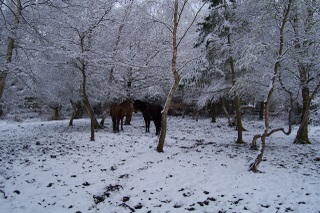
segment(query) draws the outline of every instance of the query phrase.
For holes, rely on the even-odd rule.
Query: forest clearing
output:
[[[103,212],[210,212],[214,213],[255,212],[299,212],[320,213],[320,32],[320,0],[248,0],[244,1],[230,0],[107,0],[2,0],[0,6],[0,213],[50,213],[61,212],[84,213]]]
[[[314,213],[319,212],[320,192],[320,127],[310,126],[309,136],[313,143],[309,145],[293,144],[296,125],[292,134],[288,136],[277,132],[268,138],[264,158],[259,168],[261,172],[254,173],[247,170],[259,151],[250,149],[250,145],[253,135],[263,130],[263,122],[244,119],[243,124],[248,129],[244,133],[245,144],[235,145],[236,130],[227,126],[227,119],[219,118],[216,123],[210,123],[210,119],[201,118],[198,122],[191,118],[168,117],[168,130],[164,153],[157,153],[156,148],[158,138],[155,134],[155,125],[150,125],[150,133],[145,133],[143,118],[139,113],[132,117],[132,125],[124,126],[124,130],[113,134],[110,119],[106,121],[106,128],[96,131],[96,141],[89,141],[90,129],[90,119],[76,120],[73,126],[68,126],[68,121],[42,121],[31,120],[23,122],[16,122],[5,120],[0,120],[0,200],[1,212],[21,213],[56,212],[201,212],[307,212]],[[276,121],[276,125],[284,125],[282,121]]]

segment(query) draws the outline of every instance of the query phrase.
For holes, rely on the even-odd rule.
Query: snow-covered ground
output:
[[[17,122],[0,120],[0,212],[6,213],[69,212],[189,212],[306,212],[315,213],[320,212],[320,127],[310,127],[310,138],[314,144],[305,146],[292,144],[296,130],[296,126],[291,135],[276,134],[269,138],[263,162],[259,167],[262,173],[252,173],[247,170],[257,155],[257,151],[249,149],[253,135],[263,131],[263,122],[245,120],[244,124],[248,131],[243,133],[247,144],[235,145],[236,131],[228,127],[226,119],[219,119],[217,123],[211,124],[209,119],[201,119],[197,122],[191,118],[169,117],[165,153],[156,153],[157,140],[153,123],[149,133],[145,133],[143,118],[138,114],[133,117],[132,126],[124,126],[125,131],[115,134],[111,132],[110,118],[106,121],[107,128],[97,131],[95,142],[89,142],[89,119],[75,120],[72,127],[68,127],[68,121],[35,121]]]

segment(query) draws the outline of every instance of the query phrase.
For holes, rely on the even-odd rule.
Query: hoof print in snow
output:
[[[111,185],[111,184],[105,188],[105,193],[104,191],[103,195],[97,195],[99,196],[93,195],[93,196],[95,204],[97,204],[104,201],[106,197],[110,197],[110,191],[118,191],[123,188],[121,185]]]
[[[99,204],[99,203],[104,201],[105,199],[105,197],[103,196],[94,196],[96,195],[93,196],[94,202],[95,204]]]
[[[239,199],[233,202],[234,204],[238,204],[239,202],[243,200],[244,199]]]
[[[110,170],[113,171],[117,170],[117,167],[115,166],[111,166]]]
[[[32,180],[26,180],[27,183],[35,183],[37,181],[34,179],[30,179]]]
[[[286,212],[295,211],[289,207],[285,209],[285,213]]]
[[[125,208],[129,208],[131,212],[135,212],[135,209],[131,207],[125,203],[121,203],[123,204],[118,205],[124,207]]]
[[[110,193],[108,192],[104,192],[104,196],[107,197],[111,196],[110,195]]]
[[[182,204],[176,204],[172,207],[177,208],[181,208],[182,206]]]
[[[125,175],[120,175],[119,177],[120,179],[125,178],[129,178],[129,174],[123,174]]]
[[[205,200],[207,201],[199,202],[198,203],[200,206],[209,205],[209,201]]]
[[[0,193],[3,194],[4,199],[7,199],[8,198],[3,190],[0,189]]]
[[[183,193],[183,196],[186,197],[191,197],[189,196],[194,195],[190,192],[186,192],[188,193]]]
[[[170,203],[172,201],[170,200],[163,200],[159,202],[166,203]]]
[[[130,200],[130,196],[124,196],[122,200],[124,202],[126,202]]]
[[[55,183],[50,183],[46,186],[48,187],[52,187],[54,184]]]
[[[85,182],[81,185],[86,186],[90,186],[90,183],[86,182]]]
[[[133,207],[136,209],[142,209],[143,205],[140,203],[135,206]]]
[[[106,191],[108,192],[109,191],[118,191],[123,188],[121,185],[111,185],[110,183],[110,185],[106,187]]]
[[[204,194],[209,194],[209,192],[207,191],[203,191]]]
[[[207,200],[210,201],[216,201],[216,199],[212,197],[208,197]]]
[[[16,190],[13,192],[19,195],[20,193],[20,191],[18,190]]]
[[[207,200],[206,200],[202,202],[196,202],[201,206],[209,205],[210,201],[215,201],[215,198],[209,197],[208,196]]]

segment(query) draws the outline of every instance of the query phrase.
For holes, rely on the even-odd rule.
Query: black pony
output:
[[[142,112],[144,119],[146,127],[146,132],[149,132],[150,125],[150,121],[153,120],[156,128],[156,135],[159,135],[161,129],[162,113],[163,108],[161,105],[151,104],[139,100],[135,100],[133,104],[134,110],[135,113],[140,110]]]

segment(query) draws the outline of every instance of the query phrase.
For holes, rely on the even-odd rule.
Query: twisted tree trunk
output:
[[[271,85],[268,92],[267,98],[265,104],[265,127],[264,132],[260,135],[255,135],[253,139],[253,144],[256,144],[256,140],[261,137],[261,145],[259,153],[254,162],[250,164],[249,169],[249,170],[254,172],[258,172],[258,167],[260,163],[262,160],[265,148],[266,142],[266,138],[272,134],[273,133],[279,131],[284,131],[282,128],[274,130],[273,129],[270,133],[269,130],[270,126],[269,119],[269,115],[271,100],[274,91],[276,80],[276,78],[278,75],[280,67],[280,61],[283,55],[284,43],[284,32],[288,17],[291,7],[292,0],[289,0],[288,6],[287,7],[284,11],[284,16],[282,20],[280,31],[279,45],[278,56],[275,64],[274,67],[273,75],[271,79]],[[289,130],[286,134],[290,134],[291,130],[291,128],[290,127]],[[290,118],[292,107],[289,112],[289,118]],[[290,120],[289,121],[289,126],[291,127],[290,124]]]

